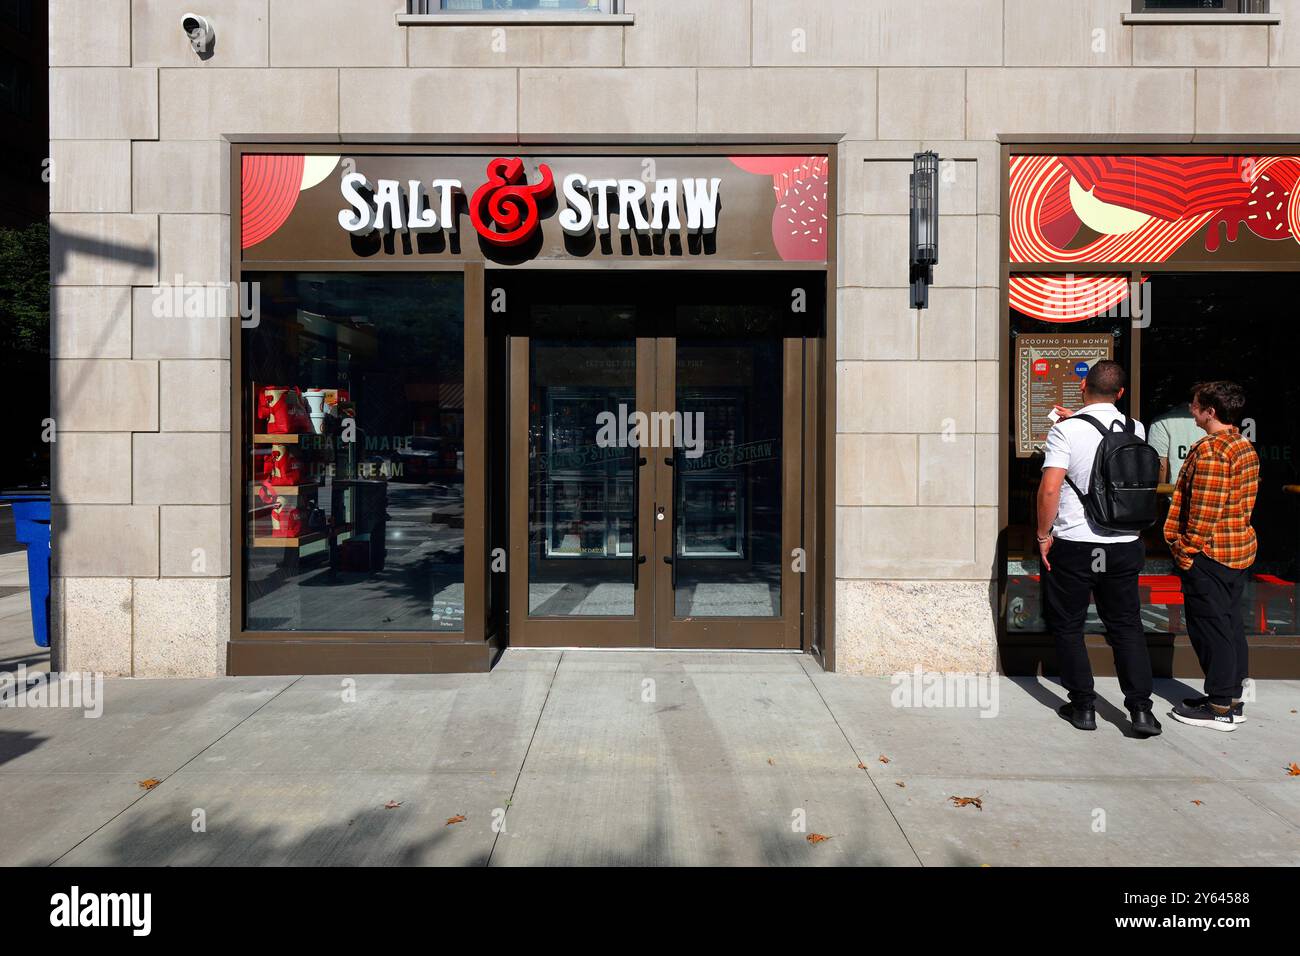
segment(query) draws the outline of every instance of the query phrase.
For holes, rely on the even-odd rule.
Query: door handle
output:
[[[647,561],[647,556],[640,553],[640,524],[639,520],[640,506],[640,468],[647,463],[647,459],[643,457],[637,457],[634,464],[633,473],[632,502],[632,518],[633,548],[636,555],[633,578],[634,590],[639,588],[639,567]]]

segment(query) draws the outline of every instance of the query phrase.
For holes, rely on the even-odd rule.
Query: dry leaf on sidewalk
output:
[[[867,768],[865,764],[861,762],[857,765],[857,768],[865,771]]]
[[[457,815],[448,819],[445,825],[449,826],[454,824],[458,824],[465,821],[466,817],[463,815]]]
[[[982,811],[982,797],[961,797],[953,795],[949,799],[956,807],[963,807],[971,805]]]
[[[1296,777],[1300,777],[1300,765],[1293,761],[1286,770],[1289,776]]]
[[[402,803],[394,800],[389,800],[384,806],[384,808],[390,810],[398,808],[402,805]]]
[[[1204,806],[1203,801],[1195,799],[1190,802],[1194,805],[1199,806]]]
[[[882,754],[878,758],[880,763],[885,764],[890,763],[890,758]]]
[[[828,836],[817,833],[809,833],[806,838],[809,843],[814,845],[827,840],[832,839]]]
[[[774,758],[769,757],[767,760],[768,764],[775,767],[775,763]]]
[[[905,788],[906,786],[905,782],[901,781],[895,781],[895,786],[901,788]]]
[[[147,778],[149,779],[138,781],[140,788],[147,790],[151,790],[160,784],[160,780],[153,778]]]

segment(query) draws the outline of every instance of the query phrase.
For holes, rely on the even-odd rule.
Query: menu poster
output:
[[[1030,457],[1042,450],[1052,422],[1048,416],[1056,404],[1076,411],[1082,404],[1081,388],[1088,371],[1096,362],[1112,358],[1114,338],[1109,332],[1088,334],[1022,334],[1015,339],[1015,428],[1017,457]]]

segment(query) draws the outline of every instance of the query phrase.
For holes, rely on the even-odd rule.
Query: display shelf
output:
[[[298,444],[300,439],[305,433],[265,434],[255,433],[252,437],[253,443],[258,445],[273,444],[285,444],[289,445]]]
[[[339,526],[329,531],[313,532],[296,538],[269,536],[258,536],[253,538],[253,547],[263,549],[289,549],[298,548],[327,539],[334,538],[351,531],[353,527],[349,524]]]
[[[309,491],[313,490],[318,487],[318,483],[314,482],[306,482],[295,485],[272,485],[268,486],[278,495],[291,496],[298,496]],[[256,481],[251,483],[254,493],[266,483],[261,481]]]
[[[317,532],[294,538],[268,536],[253,538],[253,548],[269,548],[290,549],[297,548],[326,539],[331,536],[331,532]]]

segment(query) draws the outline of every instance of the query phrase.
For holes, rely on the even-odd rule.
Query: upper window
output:
[[[408,0],[408,14],[497,12],[536,11],[545,13],[554,12],[583,12],[613,14],[620,13],[621,0]]]
[[[1133,12],[1208,13],[1269,13],[1269,0],[1133,0]]]

